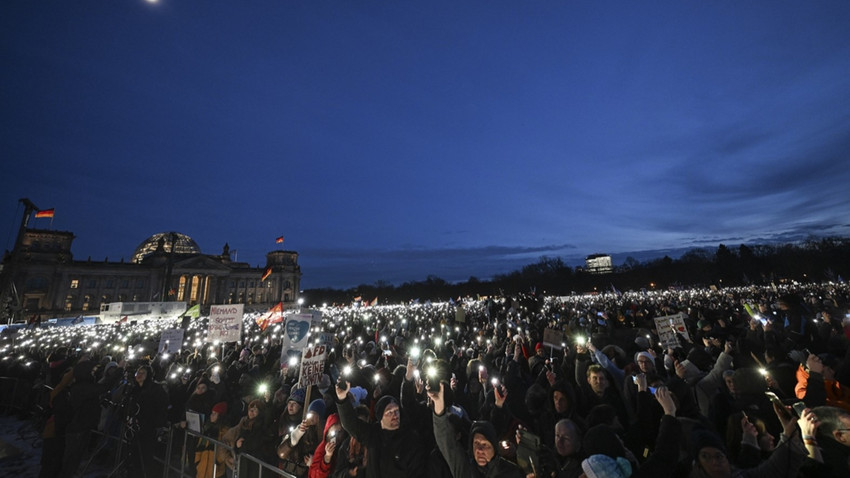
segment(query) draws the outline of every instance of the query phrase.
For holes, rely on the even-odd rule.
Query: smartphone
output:
[[[784,405],[781,400],[775,393],[766,390],[765,394],[770,400],[772,402],[783,407],[784,407]]]
[[[800,401],[793,403],[792,407],[794,411],[797,415],[798,417],[802,417],[803,412],[807,407],[805,403],[801,401]]]

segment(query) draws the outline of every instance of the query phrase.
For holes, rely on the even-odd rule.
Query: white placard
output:
[[[677,343],[675,337],[677,333],[681,335],[688,340],[690,340],[689,334],[685,325],[684,318],[687,316],[683,313],[679,313],[677,314],[654,318],[658,335],[660,340],[664,347],[666,347],[670,344]]]
[[[244,304],[231,304],[227,305],[214,305],[210,307],[209,324],[209,330],[207,338],[207,342],[231,342],[240,340],[243,317],[243,312]]]
[[[184,333],[184,329],[179,328],[177,329],[167,329],[162,331],[159,347],[159,353],[174,353],[182,349]]]

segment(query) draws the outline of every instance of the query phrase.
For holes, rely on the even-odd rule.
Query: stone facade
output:
[[[13,288],[19,300],[18,309],[14,315],[16,320],[40,313],[44,319],[60,316],[97,315],[101,304],[116,302],[145,302],[176,301],[187,302],[187,308],[199,303],[203,312],[215,304],[244,303],[247,310],[263,310],[280,301],[286,306],[293,306],[299,295],[301,274],[297,252],[280,250],[267,253],[266,267],[252,267],[247,263],[231,261],[228,245],[219,255],[202,254],[198,247],[179,247],[183,244],[196,244],[187,236],[177,233],[166,233],[153,236],[138,246],[131,262],[94,261],[90,259],[83,261],[74,260],[70,249],[74,236],[71,232],[26,229],[21,239],[19,250],[6,256],[3,262],[4,274],[12,274]],[[272,271],[265,280],[261,280],[268,267]]]

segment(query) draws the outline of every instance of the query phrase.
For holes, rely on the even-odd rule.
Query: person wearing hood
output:
[[[101,415],[100,396],[107,391],[106,386],[95,383],[95,362],[88,360],[79,363],[73,368],[74,381],[69,389],[68,402],[71,409],[72,417],[66,429],[65,442],[65,448],[63,457],[61,477],[72,477],[76,472],[91,440],[91,430],[97,427]]]
[[[336,466],[337,456],[337,444],[341,444],[345,438],[343,429],[339,422],[339,415],[335,413],[329,416],[325,424],[322,440],[315,449],[310,466],[308,474],[308,478],[327,478]]]
[[[522,478],[523,474],[518,466],[497,455],[498,443],[495,429],[491,423],[484,421],[477,421],[473,423],[470,432],[471,459],[455,445],[454,429],[449,422],[444,396],[444,383],[440,382],[438,390],[429,390],[428,394],[433,404],[433,425],[434,435],[439,449],[449,466],[454,478]]]

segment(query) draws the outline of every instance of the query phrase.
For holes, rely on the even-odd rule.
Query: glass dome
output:
[[[176,232],[165,232],[152,235],[137,247],[131,259],[132,263],[140,263],[147,257],[157,251],[161,243],[164,252],[172,252],[172,247],[175,254],[198,254],[202,252],[196,242],[190,236]]]

